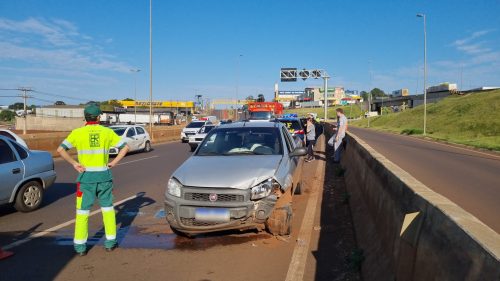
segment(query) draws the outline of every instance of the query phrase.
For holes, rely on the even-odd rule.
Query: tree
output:
[[[57,101],[53,104],[56,105],[65,105],[67,104],[63,101]]]
[[[19,110],[24,109],[24,103],[16,102],[18,103],[15,103],[11,105],[10,104],[8,108],[14,110]]]
[[[375,88],[371,90],[371,92],[372,98],[379,97],[383,97],[387,96],[384,91],[378,88]]]
[[[368,92],[364,91],[362,91],[361,90],[360,95],[363,99],[363,100],[367,101],[365,100],[368,100]]]
[[[125,98],[124,101],[134,101],[134,99],[129,98]]]
[[[0,113],[0,121],[10,121],[15,118],[15,113],[13,111],[7,110],[2,110]]]
[[[265,100],[265,98],[263,94],[259,94],[257,100],[257,102],[264,102]]]
[[[254,101],[255,100],[253,96],[254,95],[250,95],[246,97],[246,100],[250,101]]]
[[[121,107],[122,105],[118,100],[114,99],[112,100],[111,100],[100,102],[100,106],[101,110],[106,111],[113,111],[114,109],[114,107]]]

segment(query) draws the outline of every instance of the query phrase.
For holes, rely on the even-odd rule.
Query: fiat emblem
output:
[[[209,199],[212,203],[213,202],[217,201],[218,197],[217,194],[212,193],[212,194],[209,195]]]

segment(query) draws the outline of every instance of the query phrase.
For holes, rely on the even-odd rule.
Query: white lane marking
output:
[[[315,183],[317,189],[311,193],[307,203],[307,205],[302,223],[295,247],[293,252],[291,261],[287,272],[286,281],[299,281],[303,280],[309,249],[313,227],[319,196],[322,191],[320,184]],[[321,181],[324,175],[326,162],[324,161],[319,162],[320,167],[316,171],[314,181]],[[323,141],[323,151],[325,145]]]
[[[27,237],[21,240],[16,241],[1,248],[4,250],[8,250],[20,245],[21,245],[32,240],[33,239],[41,237],[53,232],[70,225],[74,223],[76,219],[72,219],[72,220],[65,222],[53,227],[48,229],[44,231],[38,232]],[[137,194],[134,195],[114,203],[114,207],[128,201],[134,199],[139,195]],[[90,213],[89,216],[90,217],[96,214],[101,212],[101,208]]]
[[[160,157],[157,155],[149,157],[133,160],[129,161],[120,163],[116,165],[118,166],[122,165],[136,162],[150,159]]]

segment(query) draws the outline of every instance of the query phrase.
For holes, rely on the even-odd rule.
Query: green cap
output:
[[[101,115],[102,113],[101,109],[100,108],[97,104],[91,103],[93,104],[89,104],[85,107],[84,112],[85,115],[96,116],[94,117]]]

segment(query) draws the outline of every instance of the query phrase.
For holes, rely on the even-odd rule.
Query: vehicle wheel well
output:
[[[33,181],[35,181],[42,185],[43,189],[45,189],[45,183],[40,179],[42,178],[29,178],[31,179],[26,179],[21,182],[18,186],[15,191],[14,196],[12,196],[12,200],[9,202],[14,202],[19,192],[20,188],[28,182]]]

